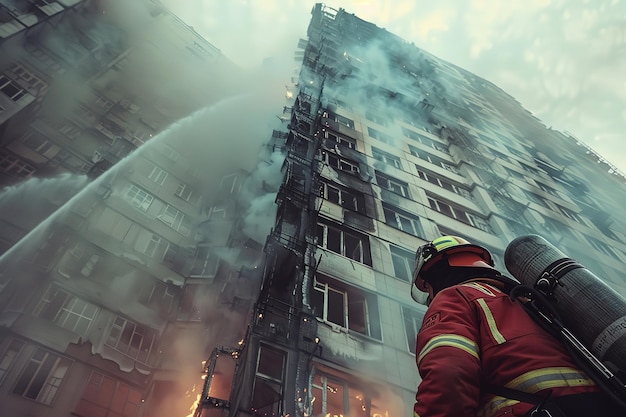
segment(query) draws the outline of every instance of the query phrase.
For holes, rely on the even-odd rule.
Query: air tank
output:
[[[600,360],[607,365],[611,364],[621,371],[626,373],[626,300],[582,265],[571,259],[539,235],[528,235],[516,238],[507,247],[505,253],[505,264],[510,273],[523,284],[549,294],[555,308],[565,326]]]

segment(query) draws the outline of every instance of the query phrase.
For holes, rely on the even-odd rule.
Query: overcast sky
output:
[[[625,173],[626,166],[626,0],[520,0],[511,2],[499,0],[440,0],[436,2],[419,0],[352,0],[338,1],[332,0],[324,3],[330,7],[344,9],[391,32],[431,53],[493,82],[517,99],[547,125],[561,131],[568,131],[588,144]],[[311,9],[316,2],[308,0],[161,0],[175,13],[217,47],[230,59],[243,67],[255,68],[267,57],[294,53],[298,38],[305,38]]]

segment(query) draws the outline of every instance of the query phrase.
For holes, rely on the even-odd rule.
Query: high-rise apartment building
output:
[[[278,214],[265,248],[267,256],[261,292],[237,370],[229,415],[291,416],[409,416],[419,380],[415,365],[415,337],[425,309],[412,301],[408,290],[416,247],[441,235],[455,234],[487,248],[495,255],[497,266],[503,270],[503,252],[509,241],[522,234],[542,234],[626,296],[626,282],[620,273],[626,256],[626,230],[618,209],[626,200],[625,178],[576,139],[546,128],[509,95],[489,82],[440,59],[342,9],[334,10],[319,4],[313,8],[307,39],[300,42],[303,60],[285,146],[284,179],[277,196]]]
[[[247,174],[209,144],[231,142],[261,106],[242,107],[239,101],[200,113],[208,118],[196,127],[193,116],[166,128],[175,120],[230,93],[240,74],[214,47],[155,1],[134,2],[135,8],[122,1],[0,1],[0,125],[3,183],[60,173],[82,174],[38,202],[44,214],[24,220],[14,199],[0,215],[0,394],[3,410],[14,415],[159,417],[164,416],[409,416],[419,378],[415,366],[415,336],[426,308],[411,301],[409,287],[415,247],[442,234],[456,234],[490,249],[502,269],[504,247],[519,234],[540,233],[625,295],[626,283],[620,274],[626,254],[626,225],[619,215],[626,201],[625,177],[575,138],[546,128],[500,88],[340,9],[314,6],[307,39],[299,42],[302,67],[283,116],[285,129],[274,131],[255,174]],[[272,232],[259,238],[261,219],[272,215]],[[200,128],[205,135],[199,139],[189,134]],[[45,181],[41,189],[55,189]]]

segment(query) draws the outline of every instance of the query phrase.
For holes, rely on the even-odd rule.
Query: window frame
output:
[[[412,198],[409,191],[409,184],[406,182],[388,175],[376,170],[375,173],[376,181],[379,186],[384,189],[399,195],[408,199]]]
[[[63,382],[73,363],[70,359],[40,347],[36,347],[34,351],[30,354],[28,361],[23,367],[17,380],[12,389],[12,393],[36,401],[45,405],[52,405]],[[37,381],[41,381],[41,385],[37,387]],[[61,371],[60,375],[57,373]]]
[[[383,211],[385,219],[385,224],[396,229],[417,237],[423,237],[424,235],[419,216],[415,215],[397,207],[384,202],[383,203]],[[410,228],[404,226],[410,224]]]
[[[128,320],[121,316],[116,315],[109,326],[104,342],[105,345],[126,356],[141,363],[149,365],[154,361],[158,347],[158,332],[150,327],[134,321]],[[133,341],[139,342],[139,345],[133,346]],[[128,342],[122,340],[128,337]],[[122,348],[122,344],[126,345],[125,349]],[[142,348],[147,347],[147,351]],[[135,337],[138,336],[139,340]]]
[[[372,157],[376,160],[385,163],[385,164],[394,166],[395,168],[402,169],[402,165],[400,157],[384,151],[376,147],[372,146]]]
[[[346,209],[357,212],[362,213],[364,212],[364,201],[363,196],[358,195],[351,190],[346,190],[339,186],[329,182],[321,180],[320,185],[320,196],[326,200],[338,205]]]
[[[88,333],[99,311],[97,306],[82,299],[70,293],[55,285],[51,285],[42,296],[33,311],[35,316],[51,321],[56,325],[79,335],[84,338]],[[80,323],[86,322],[82,331],[77,331]],[[72,317],[76,317],[76,321],[72,324]]]
[[[358,232],[352,229],[348,229],[331,222],[324,219],[319,219],[317,225],[317,245],[325,249],[365,265],[371,266],[371,256],[369,242],[369,238],[365,235]],[[330,234],[338,235],[339,242],[329,241],[329,239],[337,237]],[[355,258],[354,252],[358,250],[358,253]],[[352,250],[349,246],[355,246]],[[353,242],[348,241],[349,238]]]
[[[413,270],[415,255],[415,253],[398,246],[389,244],[389,246],[391,259],[394,272],[394,277],[403,281],[411,283],[412,279]]]

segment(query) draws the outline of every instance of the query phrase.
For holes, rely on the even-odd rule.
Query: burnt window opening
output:
[[[320,196],[325,199],[342,207],[357,212],[364,213],[365,207],[364,198],[362,194],[358,194],[352,190],[347,190],[337,185],[331,184],[323,181],[320,186]]]
[[[316,316],[321,320],[352,331],[380,340],[382,336],[379,314],[378,301],[375,295],[347,284],[318,273],[315,278],[310,300]]]
[[[406,198],[410,198],[408,183],[376,171],[375,175],[377,182],[380,187],[402,196]]]
[[[157,332],[150,328],[141,324],[132,322],[117,315],[109,330],[108,335],[105,341],[105,345],[109,346],[123,354],[142,363],[150,365],[154,363],[157,355]]]
[[[415,257],[415,253],[399,247],[391,245],[390,250],[394,272],[395,277],[407,282],[411,282],[412,278]]]
[[[328,131],[325,134],[326,138],[339,144],[349,148],[352,149],[356,149],[356,139],[351,138],[346,136],[342,136]]]
[[[372,154],[373,158],[388,165],[394,166],[395,168],[402,169],[401,161],[399,157],[381,150],[375,147],[372,147]]]
[[[356,128],[355,127],[354,121],[346,117],[337,114],[331,111],[326,111],[326,116],[327,118],[352,129]]]
[[[326,151],[323,151],[323,160],[333,169],[351,173],[360,173],[359,163]]]
[[[420,220],[418,216],[391,205],[387,203],[383,202],[383,210],[386,224],[392,227],[418,237],[424,237],[424,234],[420,224]]]
[[[286,352],[261,344],[258,352],[256,372],[252,400],[252,408],[254,416],[277,416],[282,414],[282,403],[284,388],[284,377],[286,358]]]
[[[69,359],[60,356],[41,348],[37,348],[30,358],[13,389],[13,393],[36,401],[46,405],[51,405],[72,363]]]
[[[142,401],[142,395],[140,391],[118,380],[109,377],[97,372],[92,371],[81,398],[76,406],[75,412],[71,414],[82,416],[92,416],[99,415],[127,417],[135,416],[139,413]]]
[[[346,228],[322,219],[318,222],[317,229],[317,245],[321,247],[366,265],[371,266],[371,256],[368,237],[367,236],[351,229]]]
[[[382,416],[389,415],[388,402],[380,396],[375,394],[378,390],[370,383],[364,384],[351,375],[341,374],[333,370],[332,374],[314,368],[310,397],[312,416],[344,416],[359,417]]]

